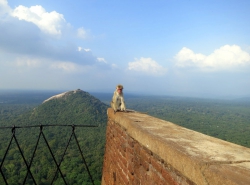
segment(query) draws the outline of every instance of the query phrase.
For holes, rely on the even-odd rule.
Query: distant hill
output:
[[[87,163],[96,185],[100,184],[105,142],[105,137],[107,118],[107,110],[108,106],[87,92],[86,92],[79,89],[70,91],[53,96],[43,101],[44,102],[31,110],[8,121],[9,125],[21,126],[44,125],[96,125],[99,127],[77,127],[75,131]],[[76,145],[66,152],[66,157],[61,166],[66,176],[67,181],[71,184],[81,184],[90,180],[84,168]],[[39,170],[35,173],[38,184],[49,184],[51,181],[51,173],[56,167],[52,165],[53,161],[45,144],[42,140],[33,163],[39,166]],[[44,132],[52,150],[55,154],[57,161],[59,161],[71,133],[71,127],[61,127],[48,127],[44,128]],[[3,169],[8,169],[9,165],[15,169],[9,170],[4,170],[10,178],[8,184],[13,184],[17,183],[16,179],[24,179],[23,173],[20,174],[21,167],[24,165],[20,155],[18,158],[18,151],[15,145],[12,145],[11,152],[6,156],[6,161],[3,166]],[[39,127],[31,128],[18,129],[16,130],[18,141],[27,158],[32,154],[39,132]],[[11,132],[4,131],[0,133],[0,154],[3,154],[8,144]],[[55,184],[60,184],[62,181],[59,176]],[[0,178],[0,184],[4,183]],[[12,164],[17,164],[14,166],[10,165]]]
[[[107,116],[106,113],[108,106],[87,92],[77,89],[79,90],[70,91],[60,94],[51,97],[46,100],[44,100],[42,104],[38,106],[31,111],[27,113],[22,115],[17,119],[15,124],[17,125],[44,124],[75,124],[75,125],[79,124],[84,125],[88,124],[93,125],[102,125],[102,126],[106,125]]]

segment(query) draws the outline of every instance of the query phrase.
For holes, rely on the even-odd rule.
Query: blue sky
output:
[[[108,1],[95,0],[81,1],[36,0],[32,1],[0,0],[0,89],[70,90],[79,89],[90,92],[113,92],[116,85],[120,83],[124,85],[124,92],[150,94],[191,96],[230,97],[239,97],[250,96],[250,0],[222,0],[218,1],[212,0],[156,0],[134,1],[130,0]]]

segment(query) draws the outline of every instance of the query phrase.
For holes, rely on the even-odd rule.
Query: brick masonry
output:
[[[161,185],[193,184],[195,184],[184,177],[180,176],[180,174],[169,165],[164,162],[160,157],[154,154],[149,150],[143,146],[137,141],[127,134],[126,129],[117,124],[113,121],[109,119],[106,134],[106,145],[104,161],[103,172],[103,184],[110,185],[152,185],[156,184]]]

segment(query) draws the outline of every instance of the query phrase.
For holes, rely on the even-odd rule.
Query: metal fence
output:
[[[7,176],[6,178],[6,174],[4,171],[4,164],[7,155],[10,150],[10,145],[15,144],[17,148],[18,152],[19,152],[27,170],[25,176],[24,174],[24,179],[22,179],[23,183],[21,184],[25,185],[28,177],[32,180],[32,184],[38,184],[31,169],[33,162],[34,157],[37,151],[38,146],[42,139],[44,141],[46,146],[48,149],[51,156],[56,167],[56,169],[50,184],[54,183],[57,176],[60,176],[63,180],[64,184],[68,184],[60,167],[64,159],[66,153],[71,142],[75,141],[76,146],[77,144],[77,149],[80,153],[81,158],[83,165],[84,165],[87,172],[90,180],[93,185],[95,183],[94,182],[88,166],[87,164],[75,132],[76,127],[99,127],[95,125],[33,125],[31,126],[20,126],[4,127],[0,127],[0,129],[4,129],[11,130],[12,135],[11,136],[8,144],[3,156],[0,156],[1,161],[0,170],[1,175],[6,185],[9,185]],[[63,149],[63,153],[60,160],[56,160],[55,156],[52,151],[47,138],[43,131],[44,127],[71,127],[72,131],[67,141],[66,147]],[[27,156],[25,157],[23,150],[20,145],[16,136],[16,130],[19,129],[27,128],[31,128],[33,127],[38,127],[39,129],[39,135],[38,135],[34,149],[31,155],[31,157],[27,158]]]

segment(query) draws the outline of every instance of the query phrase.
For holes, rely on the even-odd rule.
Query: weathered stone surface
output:
[[[113,176],[120,178],[126,184],[132,184],[136,182],[144,185],[152,183],[152,180],[158,181],[155,184],[166,184],[166,179],[170,179],[168,184],[183,184],[220,185],[224,184],[231,185],[241,184],[243,185],[250,184],[250,149],[196,132],[179,126],[169,122],[152,117],[146,114],[142,114],[133,112],[118,112],[114,115],[113,110],[108,109],[108,127],[111,126],[113,130],[109,133],[107,129],[107,138],[109,134],[113,134],[113,138],[107,140],[105,156],[104,162],[103,177],[102,185],[110,184],[104,181],[108,173],[115,172]],[[111,163],[108,154],[121,161],[121,166],[119,163],[108,164],[104,163]],[[113,169],[106,169],[110,164]],[[114,151],[119,149],[119,155]],[[119,175],[119,171],[122,171],[123,175]],[[120,168],[119,170],[116,169],[118,164]],[[131,176],[125,173],[133,173]],[[112,150],[113,154],[106,149]],[[115,137],[114,133],[119,133]],[[118,138],[123,135],[122,139]],[[111,148],[112,144],[115,148]],[[151,156],[147,154],[151,152]],[[146,150],[146,152],[139,152]]]

